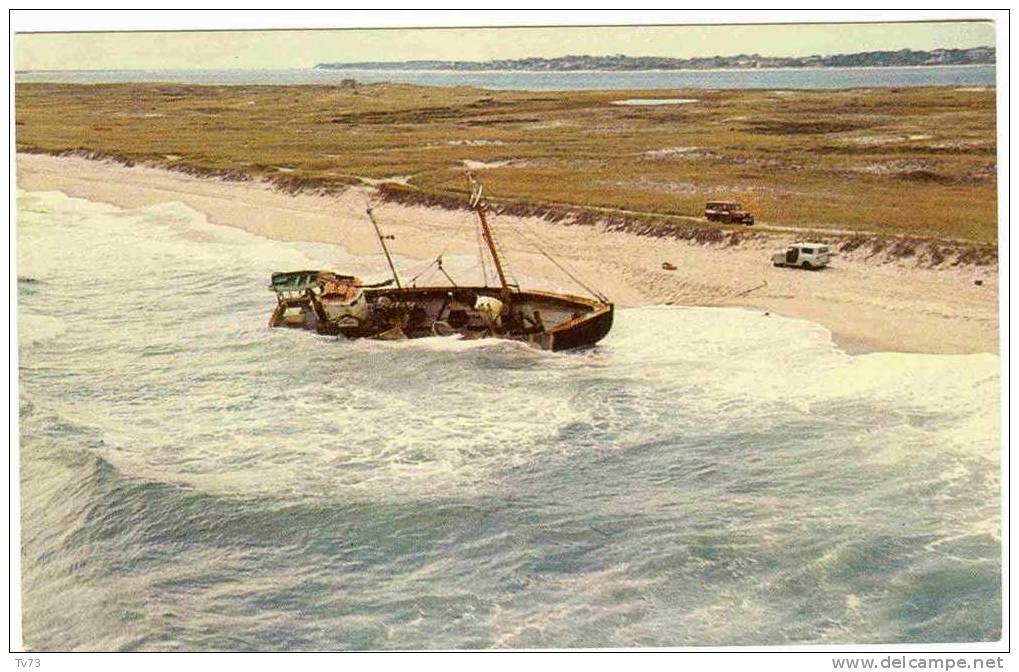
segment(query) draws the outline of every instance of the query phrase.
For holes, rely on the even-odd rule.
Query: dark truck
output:
[[[708,221],[735,224],[754,225],[754,217],[750,212],[743,209],[740,203],[736,202],[713,201],[706,203],[704,215]]]

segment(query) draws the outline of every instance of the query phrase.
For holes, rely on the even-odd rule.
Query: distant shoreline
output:
[[[812,54],[799,56],[763,55],[758,53],[718,54],[682,58],[662,55],[618,55],[568,54],[554,57],[534,56],[480,60],[439,59],[371,60],[320,62],[315,65],[316,69],[332,70],[369,69],[373,70],[404,69],[427,70],[450,70],[460,72],[493,71],[564,72],[603,71],[619,72],[652,70],[671,71],[709,70],[721,68],[746,70],[800,68],[903,67],[932,67],[996,63],[996,47],[987,45],[969,48],[955,48],[879,50],[829,54]]]
[[[282,68],[278,69],[262,68],[184,69],[78,69],[56,70],[15,70],[14,75],[72,73],[193,72],[235,72],[239,73],[280,72],[303,72],[307,71],[328,72],[364,71],[402,73],[481,74],[544,74],[560,76],[573,73],[592,74],[708,72],[764,72],[787,71],[822,71],[883,70],[970,69],[988,67],[996,67],[996,63],[978,63],[974,64],[889,65],[885,66],[800,66],[749,68],[741,67],[706,68],[668,68],[624,70],[618,69],[562,70],[491,69],[487,70],[474,70],[423,68],[341,67]]]
[[[359,71],[406,73],[477,74],[544,74],[560,76],[573,73],[584,74],[667,73],[753,72],[823,71],[888,70],[964,69],[990,67],[996,67],[996,63],[977,63],[975,64],[955,64],[864,66],[800,66],[751,68],[747,67],[693,68],[621,69],[532,70],[492,69],[486,70],[458,69],[418,68],[346,67],[340,68],[310,68],[316,71],[355,72]]]

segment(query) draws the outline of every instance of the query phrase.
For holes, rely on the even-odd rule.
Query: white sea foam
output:
[[[828,408],[841,407],[839,422],[865,429],[873,406],[941,414],[965,400],[974,406],[963,425],[994,460],[996,356],[959,357],[881,354],[851,357],[835,349],[826,330],[811,323],[738,309],[652,307],[618,311],[614,331],[595,352],[563,356],[537,352],[519,344],[438,338],[404,344],[346,343],[302,333],[268,332],[263,323],[273,301],[265,288],[268,270],[356,262],[332,246],[280,243],[207,222],[200,213],[173,203],[122,212],[53,194],[27,197],[33,207],[44,202],[61,230],[25,222],[21,253],[59,276],[56,287],[78,277],[91,312],[74,293],[43,291],[48,309],[73,298],[75,329],[97,349],[89,355],[112,375],[157,379],[130,352],[173,353],[165,365],[195,379],[224,365],[221,358],[237,348],[272,372],[277,403],[262,406],[263,390],[228,379],[171,390],[141,407],[124,408],[116,398],[65,411],[86,422],[104,402],[105,432],[112,437],[109,459],[134,473],[158,470],[159,477],[209,488],[324,493],[338,488],[388,492],[487,487],[504,470],[577,449],[555,439],[564,427],[609,425],[627,439],[679,429],[694,431],[706,421],[720,427],[820,418],[829,423]],[[209,442],[225,441],[219,409],[231,398],[245,408],[231,434],[243,439],[244,459],[227,444],[211,451]],[[21,332],[25,343],[50,337],[68,325],[26,315]],[[150,451],[171,429],[184,439],[171,456]],[[279,433],[261,434],[269,418],[302,439],[292,446]],[[606,396],[588,398],[584,385],[601,385]],[[897,416],[881,420],[894,435],[903,423]],[[966,441],[941,435],[941,445]],[[106,318],[91,324],[92,310]]]
[[[349,613],[317,624],[304,647],[361,646],[350,632],[378,632],[371,646],[578,646],[893,640],[908,629],[925,637],[991,637],[994,611],[971,611],[995,580],[999,433],[998,357],[844,353],[818,324],[739,309],[652,307],[618,310],[613,331],[595,350],[571,354],[545,353],[514,343],[437,338],[405,343],[352,342],[265,326],[274,298],[265,286],[272,269],[330,267],[370,273],[386,269],[381,258],[352,256],[332,245],[276,242],[214,224],[179,203],[123,211],[54,194],[19,194],[18,274],[37,281],[19,286],[22,415],[26,510],[61,534],[27,535],[33,543],[82,538],[84,546],[37,549],[28,554],[111,563],[103,599],[145,601],[122,609],[158,614],[148,621],[102,625],[99,645],[86,617],[74,636],[97,646],[130,646],[127,631],[156,646],[196,641],[188,627],[228,631],[222,609],[231,609],[243,633],[270,619],[275,630],[308,631],[274,605],[295,603],[300,614]],[[90,456],[112,466],[113,486],[75,473],[57,485],[54,455]],[[930,581],[950,595],[936,616],[908,612],[911,595],[930,595]],[[56,494],[68,489],[86,501],[87,513],[46,519]],[[33,574],[27,583],[35,605],[68,605]],[[187,628],[161,629],[174,599],[188,599]],[[42,614],[25,620],[36,634],[68,618]],[[129,556],[135,589],[126,590],[122,558]],[[180,598],[169,587],[182,580],[197,591]],[[45,577],[47,564],[31,561],[28,569]],[[68,520],[85,528],[80,534],[60,528]],[[961,634],[957,622],[978,624]]]

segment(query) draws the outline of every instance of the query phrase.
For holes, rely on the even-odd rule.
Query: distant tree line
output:
[[[938,49],[927,51],[918,51],[909,49],[800,57],[772,57],[756,54],[728,56],[714,56],[683,59],[663,57],[633,57],[620,54],[608,56],[573,55],[551,58],[496,59],[485,61],[418,60],[394,62],[354,62],[318,63],[316,69],[447,70],[475,71],[490,70],[560,71],[605,70],[623,71],[632,70],[685,70],[730,68],[738,69],[768,68],[933,66],[983,64],[995,64],[995,47],[978,47],[969,49]]]

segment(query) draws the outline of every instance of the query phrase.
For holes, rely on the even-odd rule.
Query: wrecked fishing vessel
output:
[[[444,286],[404,286],[385,242],[393,237],[383,235],[370,207],[367,211],[393,276],[384,282],[366,285],[358,277],[320,270],[310,270],[272,273],[270,287],[277,297],[277,304],[269,323],[270,327],[300,328],[323,334],[386,340],[459,335],[463,338],[497,338],[520,341],[545,350],[558,351],[592,346],[604,337],[612,327],[614,306],[606,297],[591,289],[592,298],[546,291],[526,290],[508,282],[503,260],[486,217],[488,206],[482,197],[482,186],[469,174],[472,189],[470,205],[477,215],[481,236],[500,284],[479,286],[459,286],[443,268],[441,256],[433,262],[451,284]],[[580,284],[578,280],[558,262],[542,251],[558,267]]]

